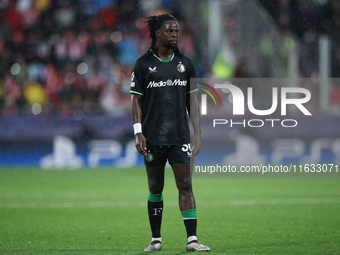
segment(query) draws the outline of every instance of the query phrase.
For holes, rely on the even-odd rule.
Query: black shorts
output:
[[[192,150],[190,144],[184,144],[184,145],[162,146],[147,146],[147,151],[148,155],[144,156],[144,161],[145,165],[154,166],[162,165],[166,164],[167,160],[170,164],[182,163],[183,164],[188,164],[192,163],[193,158],[192,155]]]

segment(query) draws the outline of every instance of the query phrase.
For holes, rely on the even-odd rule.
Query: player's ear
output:
[[[156,38],[159,39],[160,39],[161,35],[161,31],[159,29],[155,31]]]

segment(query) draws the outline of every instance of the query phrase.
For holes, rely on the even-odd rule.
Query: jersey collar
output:
[[[150,50],[153,55],[154,56],[159,60],[164,63],[168,63],[171,62],[174,57],[174,51],[172,54],[170,58],[170,59],[163,60],[160,58]]]

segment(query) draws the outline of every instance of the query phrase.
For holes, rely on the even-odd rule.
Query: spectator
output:
[[[25,85],[36,82],[48,97],[43,106],[42,114],[55,113],[69,116],[74,109],[82,108],[84,112],[98,111],[102,112],[125,111],[129,103],[125,90],[130,78],[131,65],[149,45],[148,34],[145,29],[144,17],[150,14],[171,10],[181,12],[181,2],[177,0],[134,0],[130,1],[116,0],[59,1],[41,0],[19,0],[15,1],[0,1],[0,110],[4,114],[27,114],[28,101],[24,96]],[[302,75],[309,77],[317,70],[317,53],[310,49],[316,47],[318,34],[327,32],[332,38],[332,77],[340,77],[340,52],[340,2],[336,0],[313,1],[309,0],[278,0],[272,1],[258,0],[263,2],[275,19],[284,35],[296,33],[302,41],[300,66]],[[192,29],[184,20],[180,20],[182,32],[181,48],[185,54],[195,58],[197,44],[192,36]],[[236,75],[249,75],[247,70],[242,67],[245,61],[241,58],[236,69]],[[196,64],[203,67],[200,74],[209,76],[206,70],[210,68],[203,58]],[[227,21],[225,29],[231,28],[233,23]],[[228,31],[233,39],[236,32]],[[82,70],[77,69],[81,63]],[[221,63],[217,67],[224,67]]]

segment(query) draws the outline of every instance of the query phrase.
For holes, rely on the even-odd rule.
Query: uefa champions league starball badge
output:
[[[149,162],[152,162],[154,159],[154,155],[149,151],[148,150],[146,157],[145,155],[145,160]]]

